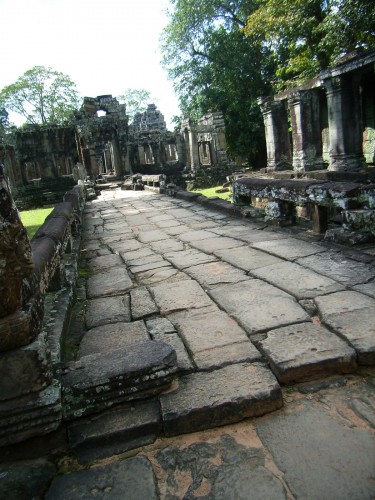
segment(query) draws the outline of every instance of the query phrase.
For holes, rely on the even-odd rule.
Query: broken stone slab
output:
[[[187,350],[183,342],[177,333],[167,333],[163,334],[156,334],[152,335],[153,340],[157,341],[161,341],[171,346],[175,350],[177,357],[177,366],[179,372],[189,372],[194,371],[195,367],[191,360]]]
[[[209,262],[213,262],[217,259],[215,257],[191,248],[186,250],[181,251],[169,252],[164,255],[164,258],[170,262],[177,268],[181,270],[185,269],[185,268]]]
[[[221,249],[214,252],[216,256],[243,270],[248,271],[281,262],[282,260],[265,252],[260,251],[247,246],[240,246],[242,247],[227,249]]]
[[[255,363],[253,364],[237,364],[228,366],[212,372],[202,372],[190,374],[180,378],[178,387],[172,391],[161,394],[160,398],[165,435],[170,436],[192,432],[240,421],[245,418],[262,415],[278,409],[282,406],[282,396],[280,387],[270,370],[263,365]]]
[[[149,291],[146,287],[142,286],[135,288],[130,292],[131,304],[131,309],[132,319],[135,320],[146,317],[159,312],[159,311]]]
[[[150,340],[146,327],[143,321],[135,321],[130,323],[123,323],[123,322],[104,325],[89,330],[84,336],[80,344],[78,355],[78,359],[91,354],[100,353],[108,353],[114,350],[119,349],[126,350],[127,347],[132,345],[142,343]]]
[[[119,267],[123,266],[123,262],[120,256],[116,254],[111,254],[103,256],[95,257],[89,261],[88,268],[90,272],[96,272],[113,267]]]
[[[126,252],[120,252],[120,254],[125,263],[134,265],[140,259],[154,255],[154,253],[151,249],[147,247],[144,247],[138,250]]]
[[[159,497],[155,478],[152,467],[149,461],[146,457],[133,457],[125,460],[116,462],[108,465],[95,467],[89,469],[58,476],[54,479],[45,497],[46,500],[60,500],[84,498],[88,498],[99,495],[103,498],[106,497],[116,499],[125,498],[128,500],[138,500],[142,498],[149,500],[157,500]]]
[[[160,255],[155,254],[155,256],[149,258],[147,263],[140,263],[135,265],[131,265],[130,267],[130,271],[132,274],[136,274],[144,272],[162,268],[165,267],[170,267],[170,263],[162,258]],[[145,260],[148,258],[144,259]]]
[[[292,262],[283,262],[260,268],[251,271],[252,275],[268,282],[280,288],[294,296],[298,299],[313,298],[317,296],[339,291],[344,289],[343,285],[333,280],[304,267]]]
[[[223,285],[210,290],[210,295],[219,305],[223,309],[231,316],[235,318],[245,331],[250,335],[254,333],[289,324],[302,322],[309,320],[309,316],[306,312],[296,301],[292,296],[271,285],[257,279],[250,280],[230,285]]]
[[[134,251],[137,250],[141,249],[143,246],[137,239],[133,238],[134,239],[130,239],[122,240],[117,242],[109,243],[108,244],[112,251],[117,253]]]
[[[141,285],[151,285],[159,283],[174,283],[190,279],[185,273],[181,272],[174,268],[170,266],[171,267],[163,267],[148,271],[143,272],[137,274],[136,278],[137,282]]]
[[[184,250],[184,246],[181,242],[171,238],[166,238],[163,240],[157,241],[150,244],[151,248],[155,251],[161,253],[176,251],[180,251]]]
[[[218,250],[222,249],[239,247],[245,245],[244,241],[240,241],[233,238],[221,237],[213,237],[201,241],[197,240],[191,241],[189,244],[194,247],[203,252],[209,253],[213,253]]]
[[[0,489],[0,498],[17,499],[26,498],[31,499],[42,498],[56,474],[56,468],[53,463],[43,458],[39,458],[34,460],[27,460],[4,464],[0,465],[0,476],[1,480]]]
[[[116,407],[97,415],[71,422],[68,427],[68,436],[70,445],[81,461],[85,463],[122,453],[143,446],[153,443],[162,431],[162,426],[159,402],[152,400],[147,401],[137,401]]]
[[[345,257],[342,253],[328,252],[318,254],[298,259],[296,263],[313,270],[343,284],[351,286],[367,282],[375,277],[375,269],[373,266]]]
[[[91,329],[103,325],[110,323],[125,322],[131,322],[130,298],[128,294],[123,296],[107,297],[92,299],[88,301],[85,316],[85,322],[87,329]]]
[[[293,238],[286,238],[274,241],[264,241],[252,244],[252,247],[272,254],[279,257],[289,260],[294,260],[301,257],[304,257],[325,251],[325,248],[316,244]]]
[[[237,268],[225,262],[216,261],[209,263],[201,264],[194,266],[185,269],[185,272],[198,282],[202,287],[211,287],[222,284],[231,283],[237,283],[241,281],[249,280],[249,278],[244,271]]]
[[[248,363],[262,360],[262,355],[250,341],[246,340],[247,341],[225,345],[208,349],[193,353],[194,362],[200,371],[217,369],[231,364],[242,363]]]
[[[142,399],[153,396],[169,386],[177,369],[176,362],[176,353],[170,346],[162,342],[150,341],[106,353],[93,354],[81,358],[78,362],[66,364],[66,371],[62,376],[64,407],[64,415],[67,420],[93,413],[97,413],[116,404],[137,399]]]
[[[210,306],[197,309],[192,309],[176,312],[169,314],[168,318],[175,326],[193,354],[217,347],[238,343],[242,343],[248,341],[246,334],[231,317],[223,311],[219,310],[215,304]]]
[[[130,290],[133,286],[132,281],[124,266],[119,268],[111,268],[103,272],[99,272],[88,278],[87,287],[87,294],[88,298],[93,298],[112,295],[120,295]]]
[[[173,283],[164,283],[150,287],[151,292],[153,295],[156,303],[160,310],[160,315],[166,315],[178,310],[199,308],[212,305],[212,301],[210,299],[198,283],[192,280],[186,280]]]
[[[269,331],[265,340],[259,341],[259,346],[269,361],[272,369],[279,381],[284,384],[310,380],[338,373],[350,373],[356,370],[356,353],[350,346],[336,335],[322,326],[311,323],[301,323]]]
[[[157,317],[159,318],[155,318],[147,320],[146,321],[146,325],[149,332],[152,336],[160,334],[167,334],[176,333],[176,331],[174,326],[167,318]]]
[[[375,282],[369,282],[371,283],[367,283],[359,285],[354,286],[353,289],[357,291],[367,295],[373,298],[375,298]]]

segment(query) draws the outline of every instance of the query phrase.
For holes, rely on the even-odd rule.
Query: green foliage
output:
[[[137,89],[127,88],[124,93],[118,97],[119,101],[126,104],[126,111],[129,118],[131,123],[132,122],[136,113],[142,113],[147,110],[147,105],[151,103],[156,101],[156,99],[153,99],[149,91],[145,89]]]
[[[72,81],[68,76],[52,69],[41,66],[36,66],[21,75],[16,82],[2,89],[0,93],[0,106],[3,106],[6,110],[13,111],[21,115],[25,118],[27,123],[34,124],[38,123],[45,124],[53,123],[60,124],[69,119],[70,115],[79,106],[78,94]]]
[[[21,211],[20,214],[21,220],[27,232],[29,239],[31,239],[39,228],[44,222],[46,218],[52,211],[53,207],[48,208],[38,209],[33,210]]]
[[[224,117],[230,154],[247,157],[251,163],[264,148],[263,122],[256,100],[260,95],[267,95],[270,91],[269,81],[274,69],[273,61],[269,57],[269,48],[255,44],[240,31],[245,25],[248,16],[257,6],[257,0],[170,0],[174,8],[170,15],[170,20],[164,31],[162,40],[163,62],[174,84],[183,114],[195,120],[211,109],[221,111]]]
[[[319,71],[335,64],[337,57],[358,48],[375,48],[375,3],[371,0],[261,0],[259,8],[250,14],[243,32],[253,39],[257,44],[271,49],[277,64],[274,85],[277,90],[297,84],[316,75]]]
[[[217,197],[229,202],[232,202],[232,194],[231,192],[219,193],[217,191],[222,189],[222,186],[217,186],[205,189],[200,189],[192,190],[192,192],[198,193],[208,198]]]

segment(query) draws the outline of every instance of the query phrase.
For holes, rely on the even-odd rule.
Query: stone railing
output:
[[[52,431],[58,427],[61,421],[61,399],[59,383],[54,378],[51,350],[46,332],[43,328],[44,306],[46,292],[74,287],[74,273],[71,273],[73,241],[79,227],[84,200],[84,186],[82,182],[66,194],[64,202],[57,205],[30,242],[20,219],[18,211],[12,197],[9,182],[3,166],[0,166],[0,331],[0,446],[16,442]],[[56,345],[60,340],[54,339]]]

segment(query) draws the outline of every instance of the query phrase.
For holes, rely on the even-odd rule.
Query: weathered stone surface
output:
[[[143,258],[152,256],[154,253],[151,249],[147,247],[144,247],[138,250],[126,252],[120,252],[120,254],[123,260],[128,264],[136,264],[139,259],[143,259]]]
[[[242,247],[227,249],[221,249],[214,252],[216,256],[243,270],[248,271],[281,262],[282,260],[265,252],[260,251],[247,246],[240,246]]]
[[[176,251],[182,251],[184,248],[184,244],[179,241],[177,241],[171,238],[166,238],[165,236],[165,239],[160,241],[152,242],[150,245],[153,250],[160,253]]]
[[[210,291],[212,298],[231,316],[235,318],[248,334],[252,334],[261,331],[289,324],[308,320],[309,316],[295,300],[293,297],[273,286],[256,279],[253,279],[236,284],[220,286]]]
[[[93,299],[88,301],[85,317],[85,322],[87,329],[89,329],[110,323],[123,322],[131,322],[130,299],[129,295],[123,295],[125,296],[108,297]]]
[[[280,387],[269,369],[260,364],[236,364],[211,372],[203,372],[190,374],[180,378],[178,388],[168,393],[163,393],[160,398],[165,435],[170,436],[200,430],[239,421],[248,417],[262,415],[282,407],[282,397]]]
[[[103,272],[99,272],[89,277],[87,287],[87,294],[88,298],[92,298],[111,295],[120,295],[134,287],[131,279],[125,268],[111,268]]]
[[[195,367],[191,360],[183,342],[177,333],[167,333],[163,334],[153,334],[153,340],[157,341],[161,341],[171,346],[175,350],[177,357],[177,363],[178,371],[187,372],[193,371]]]
[[[199,308],[211,305],[212,302],[199,285],[199,284],[192,280],[186,280],[173,283],[165,283],[150,287],[156,303],[158,306],[162,315],[165,315],[177,310]]]
[[[110,268],[111,267],[120,267],[124,265],[122,260],[120,256],[116,254],[108,254],[110,255],[101,256],[90,259],[88,267],[90,272],[95,272]]]
[[[64,401],[64,410],[66,418],[76,417],[98,412],[115,404],[136,399],[144,398],[154,395],[170,385],[173,375],[176,371],[176,354],[170,346],[162,342],[149,341],[127,347],[126,350],[118,349],[109,353],[95,354],[83,357],[77,363],[69,363],[65,372],[62,377]]]
[[[139,241],[143,243],[148,243],[163,240],[167,237],[164,231],[156,229],[157,230],[149,231],[141,231],[138,236]]]
[[[30,343],[38,332],[34,331],[31,310],[31,306],[26,306],[21,309],[0,319],[0,352],[16,348]]]
[[[198,370],[209,370],[221,368],[230,364],[249,362],[260,361],[262,356],[253,344],[248,340],[242,342],[229,344],[200,351],[193,353],[193,358]]]
[[[227,228],[223,229],[223,234],[226,236],[249,243],[253,243],[263,241],[277,240],[278,241],[287,237],[287,236],[281,233],[271,231],[263,230],[255,230],[251,228],[246,230],[240,227],[235,227],[233,228]]]
[[[190,242],[190,245],[204,252],[208,253],[212,253],[218,250],[228,248],[234,248],[242,246],[246,243],[232,238],[220,237],[212,237],[214,238],[209,238],[201,241],[197,240]]]
[[[146,287],[138,287],[133,289],[130,293],[131,301],[131,312],[133,320],[139,319],[149,315],[158,313],[158,309],[149,291]]]
[[[148,330],[151,335],[165,334],[176,333],[175,328],[173,324],[166,318],[158,317],[159,318],[155,318],[147,320],[146,321],[146,325]]]
[[[46,495],[46,500],[65,500],[68,498],[88,498],[99,495],[103,498],[136,500],[143,499],[157,500],[158,496],[155,480],[152,468],[147,458],[143,457],[134,457],[123,461],[113,463],[109,465],[97,467],[72,473],[55,478],[50,487]]]
[[[287,238],[274,241],[265,241],[252,244],[253,247],[270,253],[282,258],[289,260],[294,260],[297,258],[303,257],[319,253],[325,251],[325,248],[316,244],[293,238]]]
[[[346,312],[359,310],[365,308],[374,308],[375,304],[375,300],[361,293],[352,291],[343,291],[328,295],[324,297],[317,297],[315,300],[324,321],[325,321],[327,317],[331,315],[344,313]]]
[[[185,233],[180,235],[179,238],[182,241],[189,243],[193,241],[200,240],[200,241],[211,238],[215,236],[212,232],[205,230],[196,230],[192,231],[189,231]]]
[[[356,355],[354,350],[345,342],[324,327],[310,323],[297,324],[269,331],[266,339],[259,342],[259,346],[269,360],[272,369],[279,381],[285,384],[313,379],[337,373],[349,373],[356,370]]]
[[[357,291],[370,296],[371,297],[375,298],[375,282],[370,282],[372,283],[367,283],[354,286],[353,289]]]
[[[214,304],[210,306],[197,309],[191,309],[183,311],[175,312],[169,315],[168,318],[177,328],[180,334],[193,354],[216,347],[248,341],[246,334],[231,317],[224,312],[218,309]]]
[[[179,226],[181,224],[178,220],[174,219],[168,219],[170,220],[165,220],[157,222],[156,221],[156,225],[160,228],[165,229],[167,229]]]
[[[186,232],[190,230],[189,226],[188,226],[184,224],[179,224],[179,225],[171,227],[165,228],[163,230],[165,233],[171,236],[175,236],[186,233]]]
[[[127,323],[121,322],[99,326],[88,331],[84,336],[81,342],[78,353],[78,359],[91,354],[100,353],[108,353],[119,348],[125,350],[128,346],[148,341],[149,337],[148,332],[143,321],[133,321],[135,322]]]
[[[190,217],[194,215],[194,212],[191,210],[184,208],[173,208],[171,212],[172,215],[177,218],[182,219],[188,217]]]
[[[40,458],[35,460],[30,460],[0,465],[0,497],[4,499],[14,500],[19,499],[34,499],[43,497],[51,481],[54,477],[56,473],[56,469],[54,464],[46,459]]]
[[[116,407],[98,415],[72,422],[68,428],[68,435],[70,445],[82,462],[87,462],[118,454],[142,446],[153,443],[162,430],[159,402],[151,401],[138,401]]]
[[[146,258],[144,260],[148,259],[148,263],[142,263],[138,264],[137,262],[132,263],[137,265],[131,265],[130,269],[131,273],[135,274],[162,268],[165,267],[170,267],[170,263],[162,258],[160,255],[156,255],[149,258],[150,259]]]
[[[143,272],[137,274],[136,278],[139,284],[144,285],[149,285],[159,283],[173,283],[187,280],[189,277],[185,273],[181,272],[176,269],[172,267],[162,267],[152,270]]]
[[[237,283],[241,281],[248,280],[249,278],[244,271],[237,268],[225,262],[216,261],[216,262],[207,263],[194,266],[185,269],[185,272],[198,282],[201,286],[208,287],[212,287],[219,284],[233,283]]]
[[[164,255],[164,257],[180,270],[203,263],[215,261],[216,259],[215,257],[199,251],[195,249],[189,249],[183,251],[169,252]]]
[[[262,441],[274,458],[276,464],[284,473],[284,477],[293,495],[297,498],[339,498],[345,500],[372,498],[374,490],[373,479],[373,472],[375,468],[375,456],[373,452],[373,442],[369,432],[358,428],[350,428],[340,422],[334,417],[312,404],[306,404],[292,413],[275,415],[271,418],[261,419],[255,423],[257,431]]]
[[[109,247],[110,247],[112,251],[118,253],[135,251],[140,249],[144,246],[138,240],[133,238],[133,239],[122,240],[117,242],[109,243]]]
[[[375,269],[373,266],[347,258],[343,254],[331,252],[325,252],[323,253],[298,259],[297,262],[302,265],[339,282],[350,286],[366,282],[375,277]]]
[[[251,274],[272,284],[295,296],[297,299],[310,298],[341,290],[344,288],[342,284],[336,282],[331,279],[316,273],[292,262],[282,262],[262,268],[252,270]]]

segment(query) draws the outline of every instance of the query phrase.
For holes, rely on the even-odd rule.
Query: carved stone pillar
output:
[[[292,94],[288,100],[292,126],[293,150],[293,169],[298,172],[316,170],[324,169],[324,163],[322,157],[322,140],[320,128],[320,106],[318,92],[311,91],[297,91]]]
[[[354,77],[347,75],[328,78],[324,81],[327,93],[327,101],[329,128],[330,150],[329,154],[330,160],[328,170],[353,172],[357,171],[365,166],[362,150],[362,138],[360,108],[360,101],[359,84]]]
[[[190,165],[192,170],[195,171],[198,169],[200,164],[199,159],[198,146],[197,135],[194,130],[193,131],[190,127],[189,132],[189,145]]]
[[[265,128],[267,151],[267,170],[274,171],[287,170],[291,169],[292,164],[291,157],[291,153],[288,129],[288,118],[284,101],[274,101],[273,98],[260,98],[258,102],[262,110]]]

